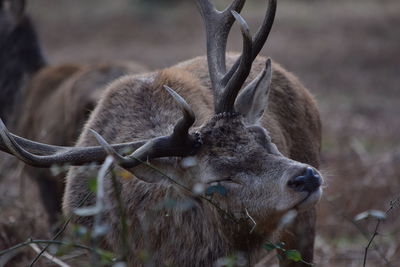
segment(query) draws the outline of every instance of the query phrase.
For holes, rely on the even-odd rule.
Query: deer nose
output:
[[[287,184],[288,186],[296,191],[301,192],[307,192],[311,193],[315,191],[320,187],[322,183],[322,179],[318,172],[313,168],[309,167],[307,167],[302,175],[294,177],[289,180]]]

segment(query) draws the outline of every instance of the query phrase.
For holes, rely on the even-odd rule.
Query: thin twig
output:
[[[58,245],[72,246],[76,248],[92,251],[93,249],[87,246],[80,244],[66,242],[54,240],[40,240],[28,239],[27,241],[23,242],[4,250],[0,251],[0,257],[13,251],[29,245],[32,244],[45,244],[49,245],[49,246],[53,244]]]
[[[365,267],[366,266],[367,256],[369,248],[372,243],[374,239],[378,234],[378,230],[381,222],[383,220],[379,219],[378,220],[378,221],[375,227],[375,228],[374,232],[369,241],[365,249],[364,257],[363,262],[363,267]]]
[[[112,171],[111,174],[112,184],[114,189],[115,195],[115,197],[117,201],[117,206],[120,219],[121,223],[120,228],[121,226],[122,238],[121,247],[122,253],[122,259],[123,261],[127,261],[128,255],[130,251],[130,244],[129,239],[130,235],[128,233],[128,227],[126,215],[125,210],[121,196],[121,189],[120,185],[119,185],[114,171]]]
[[[396,198],[391,200],[390,202],[390,206],[388,210],[385,212],[389,215],[392,211],[400,206],[400,196]]]
[[[77,258],[84,256],[87,256],[87,253],[82,251],[80,251],[74,250],[76,251],[72,251],[69,253],[60,257],[61,260],[66,261],[67,261]]]
[[[334,208],[332,209],[341,216],[347,221],[351,223],[368,241],[370,241],[370,237],[368,231],[356,222],[349,216],[344,212],[339,209],[333,202],[325,198],[329,204]],[[381,258],[385,263],[386,266],[392,266],[389,261],[381,250],[380,250],[378,244],[377,246],[373,240],[372,239],[371,244],[375,250]]]
[[[247,216],[248,216],[253,223],[254,225],[250,231],[250,233],[252,233],[256,227],[257,225],[256,221],[255,221],[249,213],[246,207],[245,210]]]
[[[378,231],[379,228],[382,221],[383,220],[378,218],[377,222],[375,226],[374,232],[369,241],[365,249],[363,263],[363,267],[367,266],[366,265],[367,256],[369,248],[371,245],[375,237],[379,234]],[[400,201],[400,197],[399,197],[394,200],[390,201],[390,207],[385,211],[387,217],[396,207],[398,207]]]
[[[112,166],[114,161],[113,157],[108,156],[102,165],[99,171],[97,178],[96,204],[98,211],[95,216],[93,229],[92,236],[92,246],[94,249],[92,252],[92,266],[98,266],[98,259],[99,255],[96,251],[101,236],[103,231],[104,226],[101,224],[103,214],[105,207],[105,193],[104,184],[105,178],[108,172]]]
[[[53,237],[51,241],[54,241],[62,235],[66,229],[72,219],[72,218],[74,215],[72,212],[68,217],[66,221],[62,227]],[[42,255],[49,247],[52,244],[48,243],[42,250],[34,259],[31,263],[30,266],[30,267],[34,266],[34,265]],[[78,205],[78,207],[81,207],[89,198],[92,194],[92,192],[89,192]]]
[[[61,260],[57,258],[53,255],[47,252],[44,252],[43,255],[45,257],[52,262],[57,265],[63,267],[71,267],[71,266]],[[29,245],[36,253],[40,253],[41,251],[41,250],[37,244],[29,244]]]

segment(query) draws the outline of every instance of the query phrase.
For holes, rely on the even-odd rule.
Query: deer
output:
[[[14,1],[0,0],[0,60],[1,64],[0,73],[0,116],[6,123],[14,108],[15,103],[19,97],[24,82],[32,77],[35,73],[46,65],[46,61],[43,55],[37,36],[35,28],[30,18],[24,14],[25,5],[25,1],[18,0]]]
[[[84,165],[91,163],[106,165],[109,158],[115,163],[113,170],[131,172],[130,178],[112,179],[112,173],[108,172],[104,181],[104,200],[103,223],[110,227],[104,238],[104,247],[117,250],[126,239],[129,250],[126,256],[129,266],[212,266],[221,258],[237,253],[242,253],[250,267],[259,260],[262,244],[268,240],[284,241],[286,249],[298,249],[304,261],[294,262],[284,257],[280,259],[280,266],[303,266],[313,261],[313,250],[315,234],[316,206],[322,194],[323,175],[319,172],[321,139],[321,121],[315,99],[296,77],[271,59],[259,55],[270,33],[276,12],[277,0],[268,0],[267,9],[263,22],[253,37],[246,22],[240,14],[246,0],[235,0],[221,12],[208,0],[194,0],[205,25],[207,54],[158,71],[124,77],[110,84],[86,123],[76,145],[72,147],[58,146],[35,142],[9,132],[4,124],[0,123],[0,149],[35,167],[47,168],[55,164],[70,164],[63,201],[63,214],[71,214],[84,204],[88,206],[96,204],[96,196],[90,193],[88,182],[93,175]],[[240,27],[243,43],[242,53],[227,53],[226,49],[229,33],[235,21]],[[90,227],[96,223],[91,216],[77,215],[73,221]],[[281,221],[289,211],[295,211],[297,215],[282,231]],[[119,209],[123,205],[128,227],[123,231]],[[208,195],[209,189],[216,186],[225,189]],[[175,206],[162,205],[166,200],[174,200]],[[149,254],[149,262],[143,262],[143,253]]]
[[[89,115],[97,103],[106,85],[113,80],[125,75],[147,71],[146,67],[134,62],[120,62],[102,63],[86,65],[82,64],[73,64],[49,65],[44,57],[34,24],[26,12],[26,0],[0,0],[0,7],[0,111],[0,117],[14,127],[17,133],[24,133],[27,138],[65,145],[73,145]],[[54,177],[49,170],[25,167],[23,175],[31,177],[38,186],[43,205],[47,213],[49,224],[56,225],[61,212],[62,200],[65,184],[63,180],[66,174],[61,174]],[[48,114],[52,114],[49,118]]]

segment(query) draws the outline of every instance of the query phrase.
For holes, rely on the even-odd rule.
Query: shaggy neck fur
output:
[[[121,181],[122,196],[126,196],[129,190],[135,192],[134,196],[124,200],[129,220],[129,230],[128,243],[130,244],[129,263],[133,266],[169,266],[213,266],[218,259],[229,256],[241,254],[249,260],[253,254],[259,250],[265,237],[255,231],[251,232],[252,226],[250,221],[244,218],[234,220],[223,212],[219,211],[210,203],[180,189],[166,181],[161,183],[151,184],[135,180]],[[109,206],[107,217],[111,222],[112,232],[106,237],[113,250],[120,251],[123,246],[122,238],[125,234],[121,232],[121,221],[117,206]],[[143,261],[138,255],[148,255],[149,262]],[[111,193],[107,196],[112,197],[114,189],[110,187],[106,190]]]

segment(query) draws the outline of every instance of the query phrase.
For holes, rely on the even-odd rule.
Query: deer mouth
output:
[[[299,203],[296,204],[294,208],[299,211],[307,210],[308,209],[316,205],[316,204],[320,199],[322,195],[322,188],[318,188],[316,191],[308,193],[306,197],[302,199]]]

